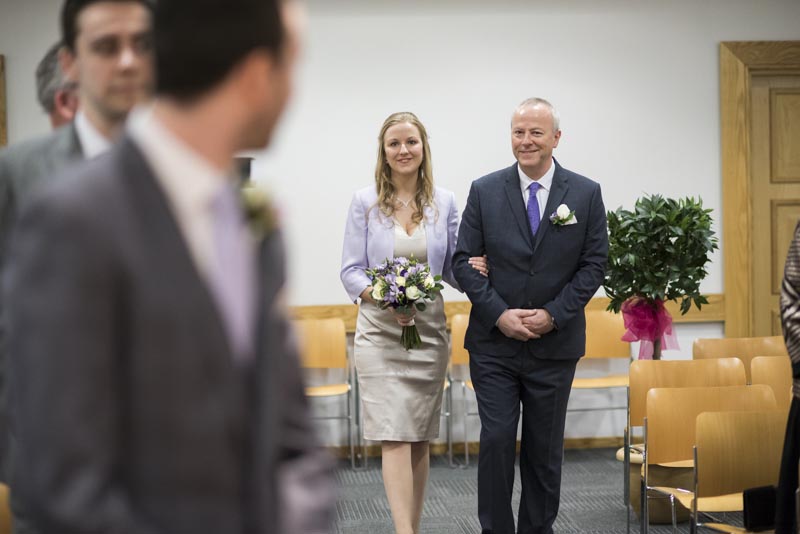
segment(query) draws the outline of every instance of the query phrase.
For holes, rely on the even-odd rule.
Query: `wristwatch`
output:
[[[558,326],[554,317],[551,313],[550,315],[551,321],[551,325],[554,330],[558,330]]]

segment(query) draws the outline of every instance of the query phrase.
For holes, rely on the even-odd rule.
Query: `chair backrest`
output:
[[[724,386],[745,385],[746,381],[743,361],[736,358],[721,358],[708,360],[637,360],[631,363],[629,373],[630,379],[629,418],[630,426],[642,426],[644,417],[646,413],[646,400],[647,392],[652,388],[716,386]]]
[[[724,495],[741,492],[749,488],[778,484],[778,479],[788,412],[782,410],[770,412],[713,412],[701,413],[696,419],[697,485],[697,497],[704,497]]]
[[[654,388],[647,393],[647,426],[646,447],[648,464],[692,460],[695,441],[695,422],[699,414],[703,412],[742,411],[770,411],[777,410],[774,394],[769,386],[763,385],[749,386],[698,387],[676,388]]]
[[[343,320],[339,318],[329,318],[325,319],[302,319],[293,321],[298,338],[301,355],[301,363],[303,367],[319,369],[330,368],[347,368],[347,345],[345,325]]]
[[[765,384],[772,387],[779,408],[788,410],[791,401],[792,393],[792,382],[793,382],[791,361],[789,357],[757,356],[751,362],[751,368],[752,384]]]
[[[464,347],[464,340],[469,320],[468,314],[454,314],[451,319],[451,365],[465,365],[469,364],[469,356],[468,352]]]
[[[604,309],[587,309],[585,313],[586,321],[586,349],[585,358],[623,358],[630,359],[630,343],[621,340],[626,330],[622,316]]]
[[[788,356],[783,336],[766,336],[764,337],[722,338],[706,338],[696,339],[693,344],[693,359],[700,359],[738,357],[744,362],[747,381],[751,383],[750,362],[756,356]]]

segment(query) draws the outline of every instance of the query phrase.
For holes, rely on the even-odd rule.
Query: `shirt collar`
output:
[[[91,159],[105,152],[111,148],[112,142],[101,133],[90,121],[84,112],[79,109],[74,120],[76,130],[81,147],[82,152],[85,159]]]
[[[134,108],[128,123],[128,131],[151,165],[160,184],[165,188],[167,195],[172,202],[203,209],[209,208],[215,197],[229,181],[226,171],[217,168],[171,132],[153,113],[152,107]]]
[[[540,188],[549,192],[551,190],[555,169],[555,160],[552,160],[551,166],[545,174],[537,181],[540,185]],[[517,165],[520,182],[520,186],[523,191],[527,190],[530,185],[534,180],[527,176],[519,164]]]

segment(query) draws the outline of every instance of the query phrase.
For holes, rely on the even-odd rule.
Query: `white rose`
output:
[[[432,275],[428,275],[424,281],[424,285],[426,289],[430,289],[434,287],[435,283],[435,279]]]
[[[396,284],[398,287],[402,287],[405,286],[406,282],[406,278],[401,276],[397,276],[395,280]]]
[[[418,299],[422,296],[422,292],[415,286],[411,286],[406,289],[406,296],[410,301],[414,301]]]
[[[569,207],[565,204],[562,204],[557,207],[556,213],[557,217],[561,219],[566,219],[570,217],[570,211]]]
[[[374,300],[378,301],[382,300],[383,296],[382,294],[385,287],[384,281],[378,281],[373,287],[371,295]]]

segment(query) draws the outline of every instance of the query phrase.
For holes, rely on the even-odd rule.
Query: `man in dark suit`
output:
[[[599,184],[561,167],[552,157],[561,135],[557,113],[549,102],[535,97],[520,104],[512,116],[511,141],[517,164],[475,180],[472,184],[460,228],[454,260],[455,276],[473,304],[464,346],[470,352],[470,370],[476,393],[481,423],[478,481],[479,518],[484,533],[510,534],[516,531],[511,506],[517,427],[522,404],[522,435],[520,461],[522,491],[517,530],[521,534],[550,534],[558,511],[566,408],[577,361],[585,352],[585,306],[603,281],[608,247],[605,210]],[[488,279],[468,264],[469,257],[487,254],[490,268]]]
[[[285,277],[282,238],[268,205],[242,206],[232,165],[234,153],[267,145],[289,95],[297,39],[292,5],[276,0],[173,0],[157,2],[154,21],[158,86],[154,106],[136,113],[122,139],[106,154],[74,168],[34,198],[21,215],[10,244],[5,288],[8,301],[13,426],[19,443],[11,480],[41,533],[169,533],[174,534],[327,533],[333,498],[330,463],[316,446],[282,297]]]

